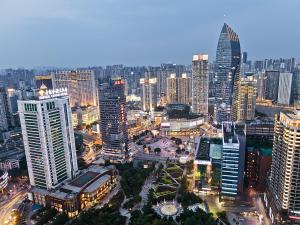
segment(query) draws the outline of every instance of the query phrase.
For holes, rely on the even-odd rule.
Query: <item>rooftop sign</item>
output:
[[[67,88],[58,88],[56,89],[45,90],[40,90],[39,93],[39,99],[41,100],[53,98],[57,97],[68,96],[68,92]]]

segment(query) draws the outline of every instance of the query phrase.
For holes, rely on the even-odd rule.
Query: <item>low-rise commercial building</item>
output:
[[[32,199],[35,204],[39,204],[43,206],[49,205],[54,208],[60,212],[65,212],[69,217],[73,217],[77,215],[82,209],[89,208],[97,204],[101,203],[102,199],[112,190],[116,183],[116,172],[114,166],[104,167],[96,166],[92,166],[87,169],[82,171],[75,179],[66,182],[61,185],[57,188],[53,190],[47,190],[35,187],[31,191],[32,195]]]
[[[166,108],[166,117],[164,117],[161,123],[161,130],[166,134],[164,135],[176,136],[180,136],[193,135],[199,133],[200,129],[199,129],[201,125],[205,122],[204,117],[197,114],[192,113],[189,105],[181,104],[169,104]]]

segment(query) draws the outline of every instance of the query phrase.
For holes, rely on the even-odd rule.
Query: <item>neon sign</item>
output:
[[[40,100],[53,98],[57,97],[68,96],[68,92],[67,88],[56,88],[58,89],[46,90],[45,92],[41,92],[38,94],[40,94],[39,98]]]

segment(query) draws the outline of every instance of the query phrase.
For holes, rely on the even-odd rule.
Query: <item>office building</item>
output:
[[[52,83],[54,88],[67,88],[70,99],[70,107],[81,106],[98,106],[98,95],[95,76],[93,70],[77,70],[75,71],[59,71],[51,73],[52,79]]]
[[[111,190],[115,187],[116,183],[116,178],[117,174],[114,166],[102,167],[97,165],[93,165],[86,169],[80,171],[80,174],[73,179],[63,183],[54,190],[46,190],[36,187],[32,188],[32,195],[29,195],[34,204],[40,205],[44,207],[50,206],[55,209],[60,213],[65,213],[69,218],[73,218],[78,215],[80,211],[88,209],[102,202]]]
[[[100,123],[100,129],[102,137],[103,146],[102,147],[105,157],[113,161],[122,161],[125,159],[128,148],[128,133],[127,129],[126,100],[124,93],[124,81],[120,79],[109,80],[109,83],[105,83],[100,86],[99,91]]]
[[[236,121],[237,113],[237,100],[239,88],[240,76],[240,72],[241,54],[239,38],[237,34],[225,23],[223,27],[219,38],[216,55],[216,61],[215,88],[215,94],[214,119],[216,123],[220,124],[224,121]]]
[[[255,81],[253,76],[248,76],[246,77],[241,79],[239,94],[238,109],[238,113],[237,120],[240,121],[253,120],[255,117],[256,94],[256,81]]]
[[[53,89],[52,80],[52,76],[50,75],[37,75],[39,76],[35,76],[35,80],[36,88],[40,88],[43,84],[44,85],[49,89]]]
[[[31,186],[43,189],[53,189],[63,182],[68,179],[74,178],[78,170],[75,143],[71,117],[71,109],[69,103],[69,99],[66,89],[59,89],[49,90],[41,89],[39,93],[38,99],[26,100],[18,100],[18,107],[22,131],[26,158],[28,168],[29,178]]]
[[[270,100],[275,103],[277,103],[278,98],[278,94],[279,82],[280,73],[279,71],[271,70],[267,70],[269,71],[265,71],[265,99]]]
[[[248,186],[253,187],[256,185],[257,179],[257,157],[258,151],[256,148],[252,147],[247,147],[246,156],[245,175],[245,179],[247,183]]]
[[[230,122],[223,122],[222,127],[222,133],[223,137],[222,144],[223,148],[222,152],[221,175],[221,190],[220,195],[221,199],[226,199],[233,200],[237,198],[239,194],[243,193],[244,170],[245,152],[245,136],[241,130],[236,127]]]
[[[177,81],[178,85],[178,103],[183,104],[191,104],[192,88],[192,80],[188,75],[187,73],[183,73],[180,78],[179,76]]]
[[[167,78],[171,73],[170,71],[162,70],[160,69],[155,71],[155,76],[157,79],[157,90],[160,98],[163,94],[165,95],[167,91]]]
[[[291,102],[292,88],[293,74],[291,73],[280,73],[279,80],[278,94],[277,103],[280,104],[288,106]]]
[[[0,88],[0,131],[5,131],[12,126],[12,116],[10,113],[9,109],[9,105],[8,96],[6,91],[5,88],[1,87]]]
[[[171,74],[167,79],[167,102],[168,104],[177,103],[178,99],[177,90],[177,78],[175,73]]]
[[[157,92],[157,78],[151,77],[151,73],[150,72],[146,72],[145,75],[145,77],[140,79],[140,83],[142,87],[142,107],[144,111],[154,111],[155,107],[157,107],[157,101],[158,97]]]
[[[72,111],[72,121],[73,127],[90,125],[97,121],[98,119],[98,108],[94,106],[90,106],[88,107],[83,107],[73,108]]]
[[[259,192],[265,191],[267,185],[266,185],[268,178],[269,173],[271,168],[272,156],[272,148],[260,148],[257,153],[257,172],[256,179],[257,177],[255,188],[256,186],[256,190],[261,191]]]
[[[267,98],[265,96],[266,92],[265,90],[266,82],[265,72],[259,72],[257,75],[257,98],[260,102],[261,101],[263,100]]]
[[[273,147],[271,170],[269,180],[269,185],[268,190],[264,197],[264,201],[267,209],[268,214],[273,224],[284,224],[288,220],[300,220],[300,175],[299,171],[300,165],[300,158],[299,154],[300,150],[300,108],[297,106],[293,112],[282,112],[275,117],[275,127]]]
[[[208,113],[208,90],[209,74],[209,70],[208,55],[203,54],[193,55],[192,68],[192,108],[193,112],[198,114],[207,115]]]
[[[272,142],[274,137],[274,121],[272,120],[252,120],[254,121],[250,121],[245,124],[245,129],[247,140],[260,141],[265,141],[267,140]]]
[[[293,92],[292,90],[292,103],[294,103],[294,104],[298,102],[299,100],[300,102],[300,65],[298,65],[295,69],[293,73],[293,77],[292,88]]]

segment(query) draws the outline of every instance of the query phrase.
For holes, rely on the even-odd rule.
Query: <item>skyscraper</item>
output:
[[[59,71],[52,73],[51,72],[53,87],[56,88],[68,88],[68,93],[70,97],[70,107],[79,106],[98,106],[98,96],[95,75],[92,70],[77,70],[75,71]]]
[[[245,135],[240,131],[230,122],[223,122],[222,126],[223,142],[222,158],[221,169],[221,190],[220,195],[222,199],[228,199],[232,200],[237,198],[237,196],[243,192],[244,171],[245,151]]]
[[[178,103],[183,104],[191,104],[191,99],[192,85],[191,78],[185,73],[183,73],[178,79]]]
[[[128,133],[127,129],[126,100],[124,93],[124,80],[120,79],[109,80],[109,83],[100,84],[99,93],[100,121],[100,128],[102,137],[103,147],[104,156],[109,159],[115,161],[124,161],[128,147]]]
[[[216,86],[215,95],[215,103],[214,110],[215,122],[219,124],[224,121],[236,120],[236,105],[239,88],[240,76],[240,71],[241,55],[239,38],[237,34],[225,23],[224,24],[219,39],[217,48],[216,57],[216,63],[215,88]]]
[[[208,113],[208,90],[209,74],[209,70],[208,55],[203,54],[193,55],[192,68],[192,108],[193,112],[198,114],[207,115]]]
[[[168,104],[176,103],[178,102],[177,87],[177,78],[175,73],[171,74],[167,79],[167,100]]]
[[[293,74],[291,73],[287,73],[287,72],[285,73],[280,73],[278,91],[278,98],[277,102],[278,104],[287,105],[287,106],[290,105],[291,101],[292,93],[292,88]]]
[[[239,93],[238,108],[238,115],[237,120],[240,121],[253,120],[255,117],[256,94],[256,81],[255,81],[253,76],[247,76],[249,77],[242,78],[241,81]]]
[[[71,117],[71,109],[69,105],[69,99],[66,89],[56,89],[54,90],[40,90],[40,95],[38,99],[28,100],[22,100],[18,101],[18,107],[23,137],[29,176],[31,186],[49,190],[54,188],[64,181],[74,177],[78,169],[77,162],[74,134]]]
[[[157,101],[158,97],[157,92],[157,78],[151,77],[151,73],[150,72],[146,72],[145,75],[145,77],[140,79],[140,83],[142,86],[142,94],[143,110],[146,111],[153,111],[154,109],[157,105]]]
[[[258,72],[257,77],[257,99],[260,100],[264,100],[265,98],[266,90],[265,92],[266,81],[265,72]]]
[[[264,198],[266,206],[273,224],[286,224],[282,222],[287,219],[294,220],[300,220],[300,175],[299,171],[300,165],[300,108],[298,107],[292,112],[282,112],[275,117],[275,122],[274,137],[272,157],[271,173],[270,174],[268,191]]]
[[[298,65],[299,66],[295,67],[293,74],[293,80],[292,84],[293,82],[292,88],[293,92],[292,90],[292,103],[298,103],[296,102],[300,101],[300,66]]]
[[[269,71],[265,71],[265,98],[268,100],[272,100],[272,102],[277,103],[278,98],[278,94],[279,82],[280,72],[275,70],[267,70]]]
[[[5,89],[6,88],[0,87],[0,131],[4,131],[8,129],[12,124],[11,125],[12,120],[12,116],[9,111],[9,105],[7,93]]]

